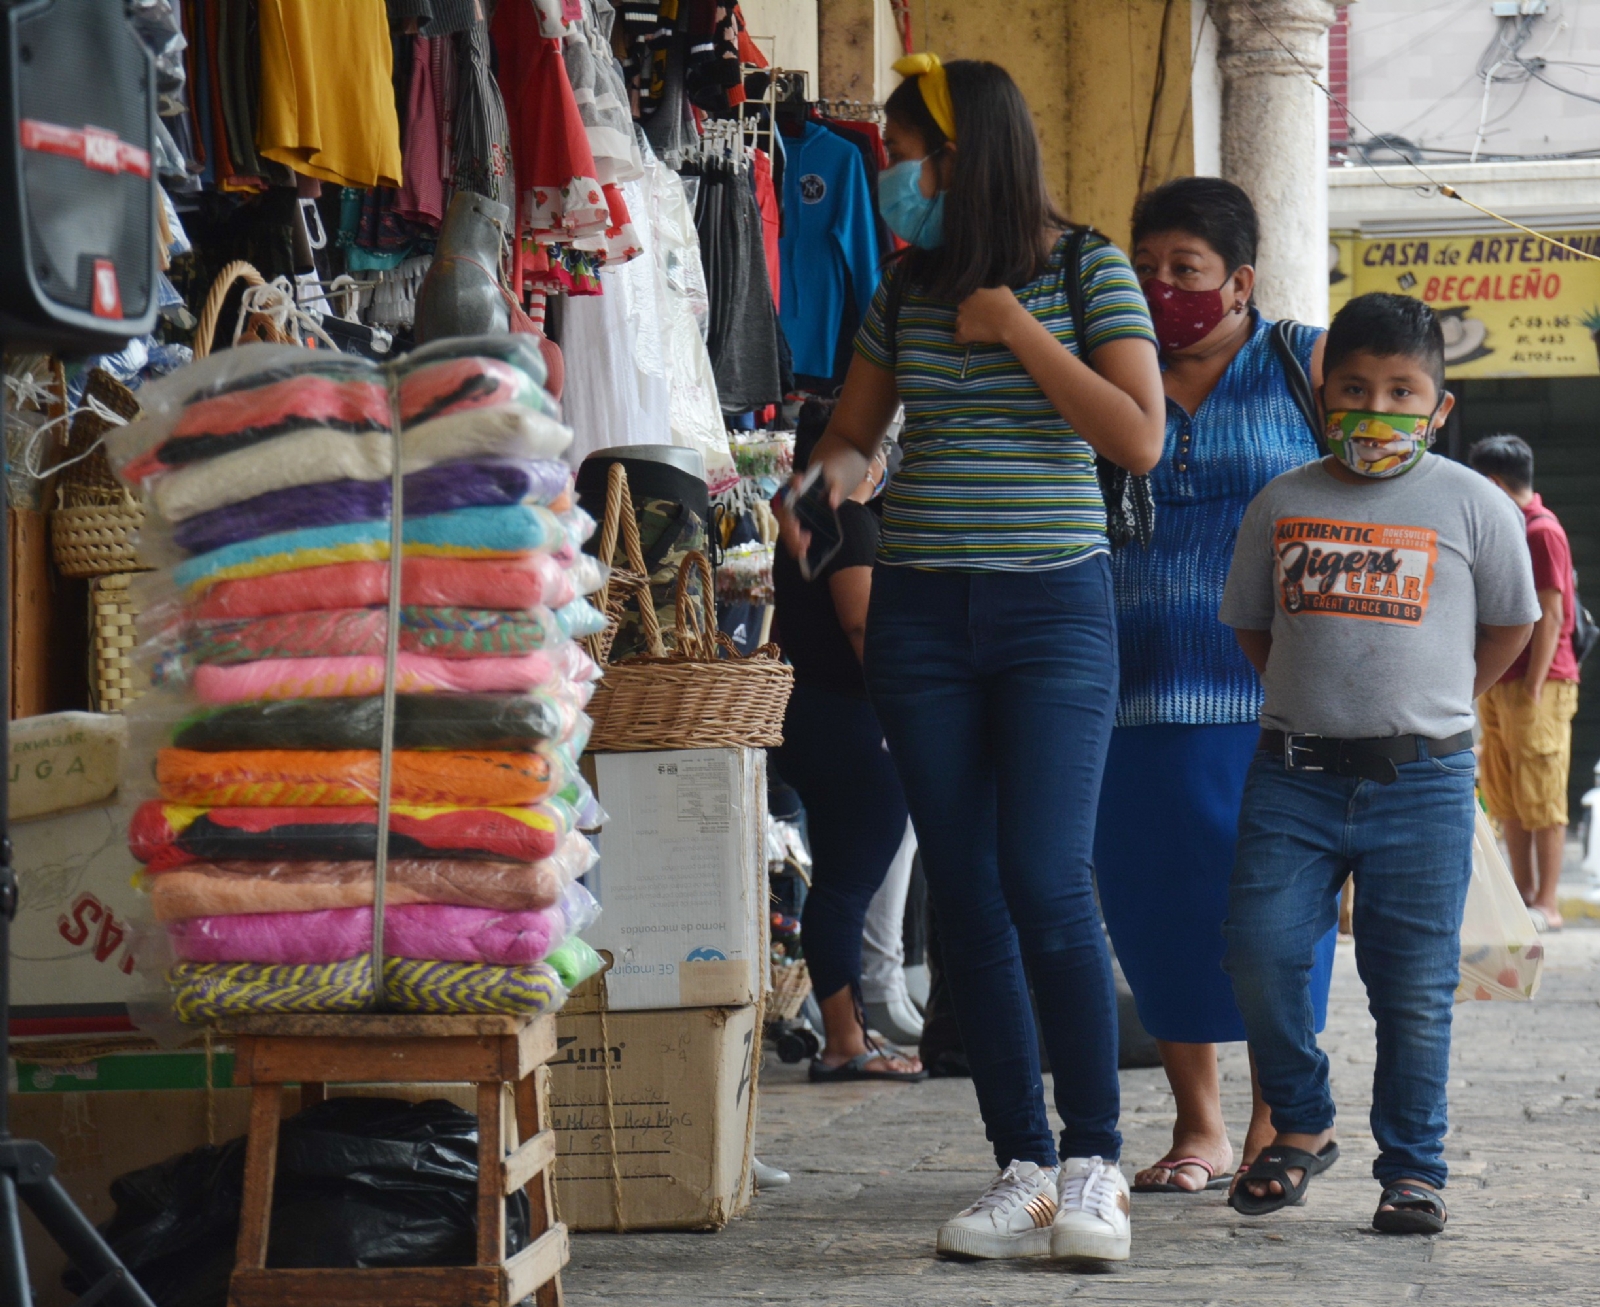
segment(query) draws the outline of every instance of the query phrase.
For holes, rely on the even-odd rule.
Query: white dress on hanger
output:
[[[673,444],[701,451],[711,480],[729,474],[733,465],[702,325],[709,306],[693,216],[680,178],[645,149],[642,179],[622,184],[623,192],[644,247],[640,258],[601,272],[602,295],[568,298],[561,342],[567,370],[562,412],[575,434],[567,456],[574,467],[596,449],[633,444]]]

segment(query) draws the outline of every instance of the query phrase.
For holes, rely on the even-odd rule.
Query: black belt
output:
[[[1420,758],[1445,756],[1473,747],[1473,734],[1470,730],[1442,739],[1413,735],[1360,739],[1346,739],[1269,730],[1262,730],[1258,747],[1279,756],[1287,770],[1323,771],[1342,776],[1355,776],[1388,785],[1398,779],[1397,765],[1414,762]]]

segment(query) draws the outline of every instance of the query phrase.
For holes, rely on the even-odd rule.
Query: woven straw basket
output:
[[[195,359],[207,357],[214,349],[216,331],[221,313],[235,284],[242,281],[248,287],[258,287],[266,284],[264,277],[254,266],[244,260],[237,260],[224,266],[216,277],[200,313],[193,344]],[[282,331],[269,318],[259,314],[251,314],[247,318],[240,335],[240,342],[296,343],[293,338]],[[233,342],[224,342],[225,347]]]
[[[619,461],[609,466],[606,500],[597,553],[598,558],[610,567],[607,581],[595,597],[596,605],[606,617],[606,626],[601,633],[583,638],[589,653],[602,667],[607,662],[628,600],[634,597],[642,608],[653,607],[649,581],[643,558],[642,546],[625,468]],[[620,535],[627,567],[618,566],[614,560]]]
[[[648,596],[639,606],[650,652],[609,665],[588,710],[595,724],[588,748],[596,753],[708,748],[769,747],[781,744],[783,719],[793,680],[776,647],[768,644],[746,658],[716,626],[713,576],[706,556],[691,552],[680,567],[676,600],[677,650],[664,654],[660,629]],[[690,595],[692,579],[700,583],[698,602]]]
[[[805,1000],[814,991],[804,959],[788,965],[771,964],[771,984],[766,1013],[768,1020],[795,1020],[799,1015]]]
[[[57,488],[57,506],[50,516],[52,547],[58,569],[66,576],[80,578],[138,570],[135,540],[144,518],[144,508],[113,475],[100,439],[115,425],[91,410],[79,412],[72,423],[64,457],[78,460],[65,470]],[[84,394],[129,421],[138,415],[139,405],[135,395],[107,372],[97,369],[91,373]]]
[[[135,625],[138,611],[131,598],[129,574],[116,574],[96,578],[90,583],[91,681],[94,710],[101,712],[120,712],[148,688],[147,675],[134,665],[133,653],[138,640]]]

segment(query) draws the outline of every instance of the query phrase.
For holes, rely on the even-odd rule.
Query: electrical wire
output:
[[[1600,104],[1600,97],[1577,91],[1571,88],[1562,86],[1550,80],[1540,71],[1532,71],[1532,77],[1542,83],[1558,91],[1576,98]]]
[[[1551,235],[1517,222],[1470,200],[1453,187],[1436,179],[1413,159],[1405,158],[1405,164],[1415,170],[1436,193],[1459,201],[1493,220],[1537,238],[1589,261],[1600,262],[1600,257],[1566,243]],[[1376,135],[1322,81],[1318,76],[1261,16],[1250,0],[1240,0],[1260,28],[1285,52],[1316,88],[1343,111],[1348,119],[1370,135]],[[1420,188],[1398,186],[1384,178],[1375,165],[1367,164],[1382,183],[1392,188],[1415,190]]]

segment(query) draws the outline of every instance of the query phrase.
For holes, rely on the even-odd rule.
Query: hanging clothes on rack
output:
[[[568,0],[575,6],[570,14],[554,0],[503,5],[497,10],[493,28],[502,87],[506,90],[518,187],[513,283],[518,290],[563,290],[570,294],[599,293],[599,269],[635,258],[641,246],[618,182],[640,172],[629,125],[622,120],[620,86],[609,57],[597,59],[602,24],[610,21],[609,5],[603,19],[594,0]],[[576,87],[569,74],[569,62],[582,79]]]
[[[766,68],[767,60],[750,38],[742,12],[736,0],[688,0],[688,58],[685,69],[685,91],[692,102],[707,113],[719,115],[733,112],[746,101],[743,65]]]
[[[749,161],[736,126],[709,122],[708,127],[733,127],[734,154],[708,153],[704,159],[695,215],[712,306],[707,344],[715,373],[723,414],[737,414],[781,402],[784,389],[780,370],[777,323],[766,266],[764,225],[749,178]]]
[[[507,107],[491,69],[490,38],[487,23],[476,18],[452,37],[455,46],[457,94],[450,128],[453,151],[453,190],[465,190],[514,208],[516,191]]]
[[[412,68],[405,121],[403,160],[405,179],[398,198],[397,211],[402,218],[438,229],[442,223],[451,176],[449,145],[445,132],[445,105],[448,92],[447,81],[453,81],[454,49],[450,37],[407,37],[412,46]]]
[[[628,444],[674,444],[700,451],[710,475],[729,466],[728,442],[717,397],[716,381],[699,324],[709,309],[695,228],[681,179],[645,149],[641,179],[624,184],[625,197],[638,222],[644,248],[640,258],[619,269],[607,268],[601,275],[601,296],[568,300],[562,338],[569,362],[567,389],[563,397],[563,417],[575,433],[568,457],[575,465],[595,449]]]
[[[261,50],[260,119],[256,142],[260,154],[307,176],[342,185],[399,187],[403,178],[400,132],[392,89],[393,59],[384,0],[343,0],[338,4],[307,4],[286,0],[258,0]]]
[[[833,378],[842,338],[852,337],[877,288],[879,249],[869,188],[860,149],[817,121],[806,121],[798,137],[789,139],[784,188],[784,228],[781,244],[781,324],[793,353],[795,373],[802,377]]]
[[[775,308],[781,304],[781,257],[780,244],[782,224],[780,207],[774,182],[772,159],[764,150],[756,149],[753,153],[751,170],[752,186],[762,221],[763,245],[767,263],[767,270]]]
[[[882,218],[878,198],[878,175],[890,165],[879,123],[871,118],[835,116],[841,111],[862,113],[874,111],[877,107],[854,104],[836,106],[824,101],[827,107],[819,119],[823,125],[857,147],[860,152],[868,183],[880,253],[899,248],[903,244],[896,239]]]

